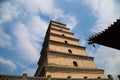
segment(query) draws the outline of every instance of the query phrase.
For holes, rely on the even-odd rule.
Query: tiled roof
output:
[[[115,48],[120,50],[120,19],[117,19],[116,22],[115,22],[109,27],[103,31],[100,32],[96,34],[89,37],[88,42],[90,44],[95,44],[93,43],[99,44],[110,47]]]
[[[98,78],[94,79],[89,79],[75,78],[70,78],[72,77],[64,78],[51,78],[51,76],[45,77],[37,77],[31,76],[27,76],[27,74],[23,74],[23,76],[12,75],[8,75],[0,74],[0,80],[109,80],[107,79],[96,79]]]

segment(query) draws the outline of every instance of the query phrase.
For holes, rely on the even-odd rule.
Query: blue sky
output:
[[[120,17],[120,1],[118,0],[0,0],[0,73],[5,74],[13,74],[20,75],[25,72],[29,75],[33,75],[35,72],[37,67],[37,63],[40,56],[40,52],[45,34],[49,24],[50,20],[54,20],[63,23],[67,25],[75,35],[76,38],[80,39],[80,44],[83,46],[87,47],[86,52],[87,50],[88,55],[91,56],[95,57],[95,62],[98,68],[104,69],[106,75],[110,74],[114,75],[118,75],[120,72],[120,67],[119,69],[120,64],[120,60],[119,55],[120,57],[120,51],[115,49],[110,48],[98,45],[97,44],[95,49],[90,45],[87,44],[87,40],[89,36],[102,30],[103,30],[112,24],[116,19]]]

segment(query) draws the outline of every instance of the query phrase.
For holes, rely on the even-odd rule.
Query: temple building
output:
[[[89,37],[88,42],[89,40],[88,44],[94,44],[94,43],[103,45],[109,47],[114,48],[120,50],[120,19],[117,19],[116,22],[115,22],[109,27],[107,28],[109,29],[105,29],[105,30],[98,33]]]
[[[45,36],[42,50],[40,54],[41,54],[41,56],[38,62],[38,66],[37,70],[35,74],[35,76],[42,77],[46,77],[50,75],[55,78],[66,78],[67,76],[71,76],[73,78],[85,78],[83,77],[90,78],[105,78],[104,71],[105,70],[99,69],[97,68],[94,62],[94,58],[90,56],[88,56],[85,50],[85,47],[81,46],[80,47],[79,40],[74,37],[74,33],[71,33],[69,28],[67,28],[65,24],[60,23],[53,21],[51,21],[49,25],[48,29]]]

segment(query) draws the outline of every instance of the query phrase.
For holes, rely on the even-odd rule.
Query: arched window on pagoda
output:
[[[66,35],[62,34],[63,37],[66,37],[64,36]]]
[[[78,67],[78,65],[76,61],[73,61],[73,63],[74,67]]]
[[[67,50],[69,51],[67,52],[72,53],[72,50],[70,49]]]
[[[67,44],[69,43],[65,40],[64,42]]]

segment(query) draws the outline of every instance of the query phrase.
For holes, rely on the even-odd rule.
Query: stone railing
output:
[[[110,80],[114,80],[112,76],[113,75],[108,75],[108,79],[107,78],[103,79],[104,78],[99,77],[95,79],[91,78],[93,79],[85,77],[83,78],[73,78],[70,76],[69,76],[66,78],[52,78],[51,75],[49,75],[46,77],[38,77],[30,76],[26,76],[28,75],[24,73],[23,76],[10,75],[6,75],[0,74],[0,80]],[[119,80],[120,80],[120,75],[118,75]]]

